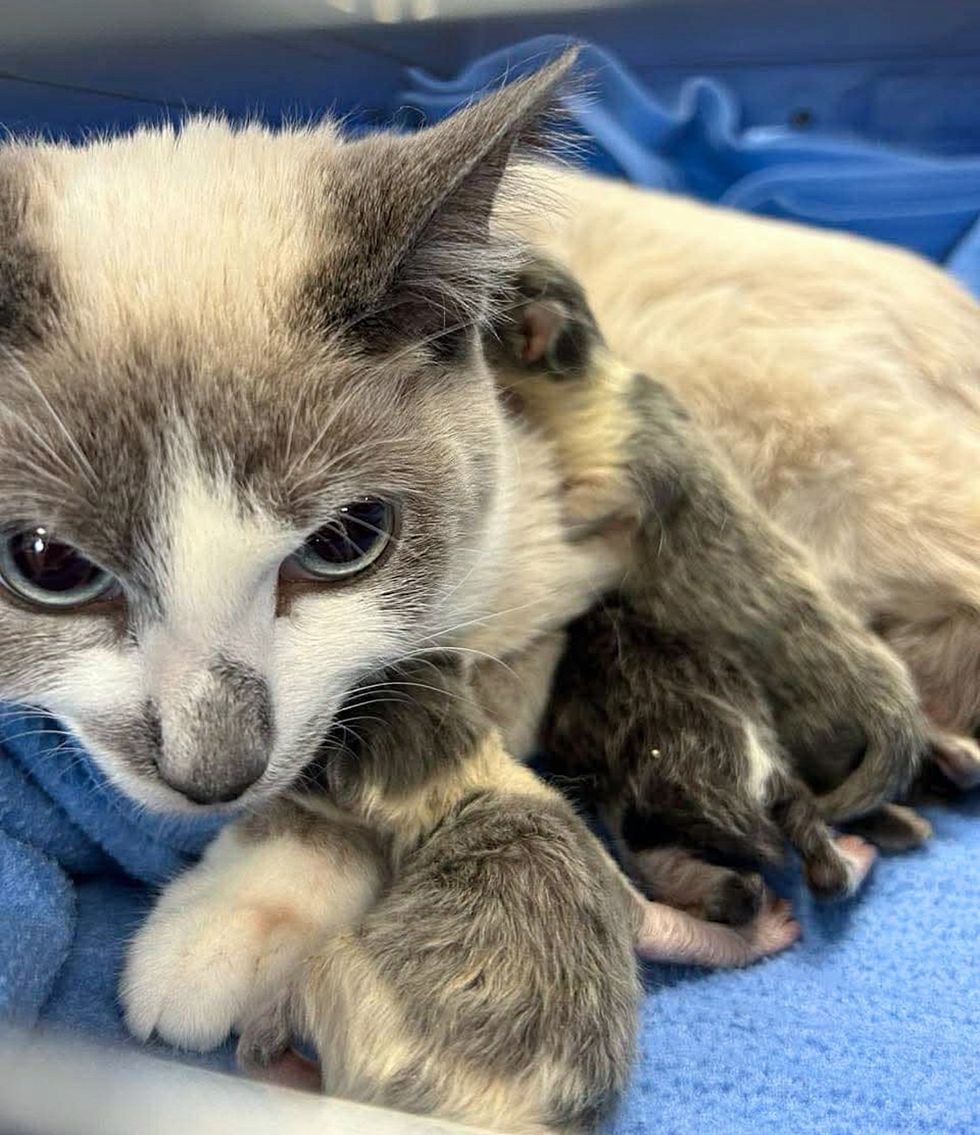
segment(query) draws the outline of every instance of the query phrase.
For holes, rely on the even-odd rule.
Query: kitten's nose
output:
[[[272,709],[267,684],[258,673],[240,664],[223,661],[189,680],[183,694],[159,706],[160,742],[155,759],[161,780],[192,802],[205,805],[235,801],[262,776],[268,764],[273,742]]]

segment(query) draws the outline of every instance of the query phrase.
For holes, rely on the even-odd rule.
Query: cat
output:
[[[554,439],[565,478],[565,509],[586,505],[590,513],[619,519],[636,529],[626,556],[628,568],[619,592],[668,647],[682,639],[695,651],[730,655],[767,701],[781,742],[793,757],[797,772],[821,794],[817,804],[828,819],[840,821],[867,814],[908,786],[925,745],[924,728],[908,676],[901,662],[829,594],[811,568],[809,557],[773,524],[728,469],[726,461],[669,390],[653,378],[633,372],[607,350],[584,293],[561,265],[536,255],[517,276],[516,299],[497,319],[488,348],[506,396],[519,412]],[[861,760],[841,771],[826,752],[836,735],[860,738]],[[759,721],[762,732],[772,733],[767,721]]]
[[[509,193],[500,198],[497,224],[528,239],[565,266],[581,284],[612,351],[637,371],[658,376],[706,431],[775,524],[806,548],[820,577],[865,625],[873,627],[908,665],[932,724],[931,741],[940,769],[963,790],[980,782],[980,509],[975,478],[980,449],[980,307],[948,275],[913,254],[852,236],[759,218],[563,168],[538,164],[508,174],[517,198],[545,192],[550,208],[533,213],[513,209]],[[858,758],[862,739],[844,734],[833,747],[840,772]]]
[[[384,871],[370,841],[394,825],[407,847],[403,878],[422,878],[425,843],[412,803],[408,833],[380,790],[366,812],[374,836],[358,828],[358,815],[277,829],[251,825],[316,758],[341,706],[373,695],[371,675],[451,652],[501,653],[567,622],[622,573],[619,552],[607,541],[568,541],[551,444],[506,416],[478,343],[489,305],[519,251],[488,228],[503,165],[531,132],[568,59],[429,132],[342,142],[331,124],[279,134],[205,121],[84,145],[12,143],[0,155],[0,336],[2,348],[0,695],[54,712],[80,737],[111,781],[147,807],[169,812],[242,811],[195,867],[167,888],[132,945],[121,992],[127,1020],[135,1035],[157,1034],[186,1049],[217,1045],[328,934],[382,920]],[[635,974],[627,916],[621,876],[609,869],[610,886],[581,940],[603,945],[609,989],[624,989],[601,1022],[610,1041],[607,1081],[624,1075]],[[538,1097],[512,1076],[526,1112],[574,1126],[577,1114],[555,1111],[570,1080],[580,1079],[579,1119],[595,1104],[588,1052],[575,1067],[542,1068]],[[786,911],[775,908],[758,924],[779,934],[711,936],[703,961],[745,961],[799,933]],[[600,853],[575,827],[565,838],[569,910],[587,901],[572,866]],[[510,824],[551,823],[555,847],[573,818],[543,796],[536,819],[512,806]],[[488,791],[532,778],[497,748]],[[475,805],[465,816],[428,815],[465,838],[490,824]],[[676,950],[689,949],[689,923],[662,910]],[[466,1114],[489,1119],[482,1093]]]

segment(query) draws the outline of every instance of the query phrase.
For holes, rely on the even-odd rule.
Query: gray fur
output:
[[[898,660],[831,597],[809,569],[804,554],[769,521],[669,391],[653,379],[637,375],[626,412],[632,423],[622,475],[634,486],[633,499],[641,503],[630,571],[619,594],[650,631],[700,650],[716,651],[746,671],[746,680],[757,683],[772,713],[775,729],[801,777],[820,793],[819,807],[828,819],[841,820],[865,813],[904,790],[917,769],[925,744],[924,724],[910,680]],[[523,278],[532,281],[526,305],[540,302],[541,286],[534,276],[564,271],[542,260]],[[537,381],[565,381],[576,373],[589,382],[585,359],[558,375],[546,371]],[[595,334],[577,339],[588,358],[599,342]],[[580,326],[595,326],[588,314],[571,314],[566,320]],[[567,285],[562,288],[566,311],[580,294]],[[513,343],[513,333],[498,329],[498,340]],[[524,317],[518,304],[510,317],[518,326]]]
[[[23,162],[7,155],[0,162],[0,344],[8,348],[22,348],[42,337],[56,318],[60,301],[57,293],[56,272],[51,259],[28,231],[28,218],[32,205],[30,191],[32,173]]]
[[[669,634],[707,637],[737,656],[756,678],[771,704],[778,733],[802,777],[821,793],[820,810],[829,819],[842,820],[866,813],[904,790],[917,770],[925,745],[925,731],[912,684],[900,662],[823,589],[807,566],[802,552],[779,533],[716,457],[663,387],[647,380],[637,382],[634,408],[638,420],[633,477],[648,499],[667,480],[674,504],[666,519],[652,511],[639,531],[637,555],[650,568],[630,574],[629,595],[637,610]]]
[[[339,805],[350,808],[367,782],[384,795],[400,796],[422,790],[429,783],[453,775],[487,732],[488,721],[470,694],[463,663],[451,656],[436,654],[427,659],[406,663],[391,671],[371,676],[370,685],[381,709],[384,727],[363,727],[357,706],[363,699],[357,686],[345,706],[341,708],[315,762],[306,775],[305,783],[322,785]]]
[[[624,1085],[633,1052],[640,989],[633,952],[637,913],[633,899],[590,833],[560,797],[540,789],[531,794],[488,786],[466,790],[405,850],[392,845],[398,868],[382,898],[353,931],[330,940],[244,1029],[239,1051],[243,1063],[265,1062],[278,1055],[297,1031],[323,1054],[324,1090],[387,1106],[506,1128],[508,1122],[589,1131],[609,1110]],[[467,676],[449,659],[399,671],[398,684],[425,678],[409,699],[400,699],[397,684],[375,720],[362,728],[355,752],[334,738],[323,753],[321,773],[354,816],[367,796],[405,800],[454,783],[488,740],[488,725],[472,700]],[[514,1113],[497,1113],[502,1097]]]
[[[320,266],[307,283],[297,310],[302,318],[325,331],[339,330],[372,354],[405,343],[424,344],[441,359],[452,361],[488,315],[488,288],[515,266],[515,247],[490,231],[490,211],[504,170],[516,150],[525,149],[540,136],[544,113],[553,105],[552,87],[569,69],[567,55],[524,80],[507,85],[493,97],[476,102],[417,138],[381,133],[346,146],[342,159],[317,176],[324,217],[344,217],[343,239],[333,238]]]
[[[247,798],[269,794],[310,760],[342,697],[362,674],[436,638],[457,612],[443,616],[442,597],[469,568],[470,549],[494,522],[505,448],[502,413],[479,347],[479,333],[519,250],[516,242],[490,234],[489,214],[505,164],[533,137],[571,55],[428,131],[342,142],[330,126],[276,137],[196,122],[173,137],[163,130],[75,149],[39,143],[8,148],[0,161],[0,339],[0,357],[0,527],[42,523],[117,578],[126,602],[90,606],[61,618],[0,593],[0,696],[35,703],[65,719],[127,790],[166,807],[219,799],[269,766]],[[387,649],[350,664],[336,651],[316,657],[323,693],[302,704],[303,721],[282,729],[279,680],[267,671],[250,701],[221,668],[205,672],[220,650],[235,664],[272,668],[291,621],[326,589],[306,581],[275,580],[274,566],[258,562],[270,529],[278,531],[284,558],[341,505],[366,493],[394,500],[403,526],[378,570],[333,588],[370,588],[391,627]],[[246,659],[221,640],[187,651],[172,582],[174,493],[196,479],[227,514],[241,520],[241,545],[226,554],[256,559],[247,585],[267,588],[261,647]],[[211,691],[193,713],[168,712],[147,677],[147,642],[161,639]],[[160,168],[160,207],[171,211],[173,257],[157,243],[144,257],[139,233],[147,218],[112,196],[130,169]],[[112,657],[126,674],[112,722],[82,681],[64,682],[66,664],[89,652]],[[254,233],[256,199],[274,233],[268,264],[243,245],[243,233]],[[158,760],[146,760],[147,711],[164,721]],[[83,186],[95,184],[106,200],[85,214]],[[118,209],[118,224],[96,239],[90,234]]]
[[[542,740],[564,774],[582,778],[585,791],[609,814],[630,861],[654,897],[715,921],[743,925],[758,913],[765,893],[752,868],[781,861],[784,838],[799,850],[807,878],[816,893],[829,898],[844,895],[852,886],[848,864],[837,851],[808,790],[792,773],[777,740],[764,694],[740,664],[709,643],[665,638],[627,599],[606,601],[574,623],[568,633],[568,646],[556,674],[552,701]],[[773,759],[763,792],[754,784],[749,728],[756,746]],[[695,862],[717,863],[721,869],[701,872],[709,882],[696,885]],[[685,857],[692,865],[688,872],[677,869]]]
[[[156,751],[156,766],[162,780],[192,801],[202,804],[225,803],[239,798],[265,771],[274,736],[274,723],[268,685],[260,675],[240,663],[223,660],[211,667],[200,686],[186,701],[179,716],[174,716],[160,731],[160,743]]]

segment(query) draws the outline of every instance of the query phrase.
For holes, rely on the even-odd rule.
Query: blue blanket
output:
[[[780,883],[802,912],[805,940],[787,955],[745,972],[706,974],[663,968],[649,973],[640,1068],[613,1130],[688,1135],[818,1131],[822,1134],[976,1133],[980,1120],[974,1093],[980,1047],[980,987],[975,976],[976,938],[980,925],[980,827],[977,800],[932,815],[937,836],[927,850],[880,863],[859,902],[816,910],[791,871]],[[106,783],[87,756],[51,720],[11,708],[0,717],[0,1018],[68,1027],[108,1038],[123,1037],[114,988],[125,941],[144,913],[156,887],[193,859],[215,831],[214,823],[175,822],[142,814]],[[656,103],[608,54],[587,46],[582,63],[590,73],[589,94],[571,97],[568,108],[596,169],[763,213],[841,227],[900,243],[944,263],[969,286],[980,292],[980,161],[920,157],[777,128],[740,131],[735,103],[718,84],[692,79],[672,108]],[[414,105],[435,120],[505,71],[516,75],[557,46],[550,38],[481,60],[450,83],[410,71],[397,105]]]

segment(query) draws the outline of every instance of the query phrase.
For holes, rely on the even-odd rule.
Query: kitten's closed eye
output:
[[[111,574],[95,564],[74,547],[57,539],[43,525],[22,528],[6,529],[0,536],[0,579],[14,595],[40,607],[65,609],[78,607],[119,593],[119,584]]]

